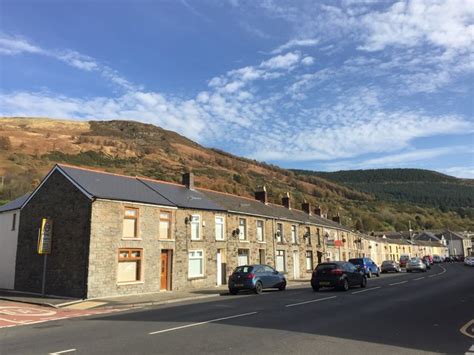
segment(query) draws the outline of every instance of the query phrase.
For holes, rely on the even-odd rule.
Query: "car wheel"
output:
[[[363,278],[360,285],[361,288],[366,288],[367,284],[367,280],[364,276]]]
[[[238,293],[238,290],[234,288],[230,288],[232,289],[229,289],[230,294],[235,295]]]
[[[286,288],[286,283],[284,283],[278,287],[279,292],[280,291],[284,291]]]
[[[344,291],[350,290],[349,289],[349,283],[347,279],[344,279],[343,283],[341,287],[341,290]]]
[[[314,292],[318,292],[319,290],[319,286],[312,286],[312,288]]]
[[[378,271],[376,275],[378,277],[380,277],[380,271]]]
[[[254,290],[256,294],[261,294],[263,291],[263,287],[261,282],[259,281],[258,281],[255,286],[255,289]]]
[[[371,270],[369,270],[367,276],[369,278],[373,277],[372,276],[372,274]]]

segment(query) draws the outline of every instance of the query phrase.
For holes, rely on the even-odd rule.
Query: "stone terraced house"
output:
[[[15,279],[15,290],[73,297],[86,298],[208,287],[225,284],[228,277],[236,266],[249,263],[266,263],[287,274],[288,279],[307,279],[317,263],[327,259],[340,260],[358,255],[345,246],[353,243],[356,237],[351,231],[338,223],[320,216],[320,209],[312,209],[308,203],[303,204],[302,211],[292,208],[289,194],[283,197],[281,206],[268,203],[265,188],[256,192],[256,199],[241,197],[194,187],[192,174],[183,174],[183,185],[136,177],[120,175],[65,165],[56,165],[24,203],[19,227]],[[46,257],[38,254],[38,233],[42,218],[48,218],[53,224],[51,253]]]

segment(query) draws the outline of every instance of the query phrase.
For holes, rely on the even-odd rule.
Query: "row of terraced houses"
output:
[[[72,297],[87,298],[198,288],[206,288],[223,285],[236,266],[254,263],[267,264],[286,274],[289,279],[308,279],[317,263],[328,260],[347,260],[353,257],[370,257],[377,263],[387,259],[397,260],[402,253],[417,256],[438,254],[446,255],[446,246],[438,241],[419,241],[390,239],[383,236],[370,236],[355,232],[342,225],[338,216],[331,220],[324,217],[320,208],[304,203],[300,206],[293,206],[290,194],[284,195],[280,205],[269,203],[265,186],[255,193],[254,199],[194,187],[193,173],[184,174],[182,185],[145,178],[126,176],[65,165],[56,165],[30,195],[0,208],[1,258],[0,288],[12,288],[22,291]],[[38,241],[40,225],[45,218],[52,223],[52,240],[50,253],[46,256],[38,254]]]

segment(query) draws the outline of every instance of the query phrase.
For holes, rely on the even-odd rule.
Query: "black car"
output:
[[[365,288],[367,284],[367,278],[362,270],[358,270],[352,263],[346,262],[326,262],[324,263],[320,263],[313,272],[311,281],[311,285],[314,291],[319,291],[320,288],[325,287],[334,287],[341,290],[347,291],[352,286],[359,286]]]
[[[229,278],[228,288],[231,294],[237,294],[239,290],[252,290],[258,294],[262,293],[263,289],[268,288],[277,288],[282,291],[286,289],[286,279],[284,275],[267,265],[246,265],[237,267]]]

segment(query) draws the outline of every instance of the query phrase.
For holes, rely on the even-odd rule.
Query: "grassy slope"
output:
[[[298,173],[267,164],[234,156],[218,150],[206,148],[176,133],[151,125],[128,121],[85,122],[24,118],[1,118],[0,123],[0,176],[6,176],[6,186],[0,194],[0,200],[12,199],[33,188],[50,168],[57,162],[93,167],[115,172],[145,176],[179,182],[182,171],[191,170],[196,174],[196,185],[251,197],[257,187],[266,184],[271,202],[278,202],[284,192],[291,191],[296,207],[305,199],[315,205],[319,204],[332,215],[339,211],[343,216],[343,222],[348,225],[362,227],[367,230],[378,229],[405,229],[409,218],[413,222],[416,216],[420,227],[434,226],[438,227],[473,228],[471,219],[463,218],[454,211],[418,206],[404,201],[385,201],[348,184],[344,185],[325,176]]]

